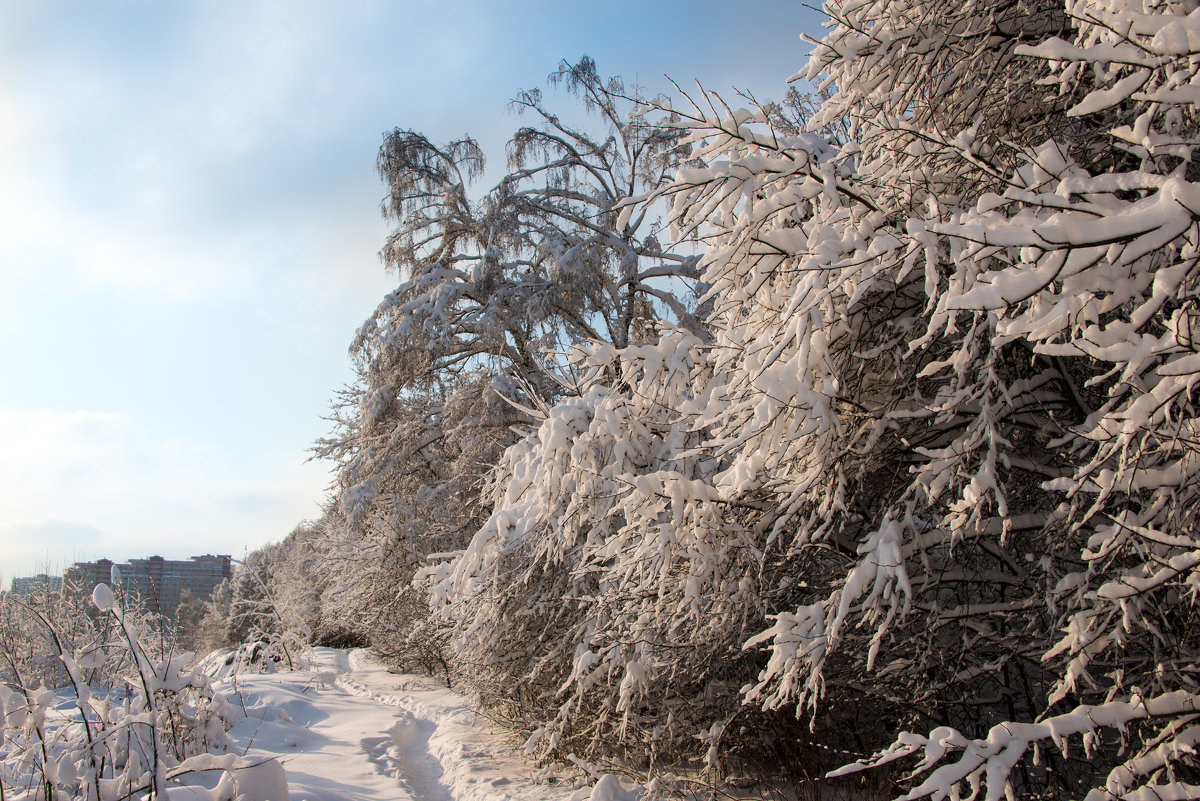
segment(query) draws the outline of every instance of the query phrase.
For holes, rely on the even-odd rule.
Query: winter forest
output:
[[[650,97],[585,56],[562,62],[545,87],[516,93],[517,126],[504,153],[484,153],[472,138],[440,143],[400,127],[385,135],[377,163],[391,232],[380,254],[397,283],[352,338],[358,381],[340,393],[317,453],[338,470],[325,515],[255,554],[209,606],[192,650],[249,643],[284,670],[309,646],[368,647],[391,667],[436,676],[518,737],[535,763],[581,761],[638,781],[647,797],[960,798],[1200,799],[1200,178],[1200,6],[1192,0],[829,0],[827,30],[777,101],[680,82],[671,96]],[[216,766],[227,709],[207,678],[180,665],[105,588],[82,610],[9,602],[2,625],[26,650],[0,645],[0,674],[10,687],[0,798],[163,797],[180,765]],[[77,689],[76,731],[49,749],[40,689],[59,681]],[[104,673],[137,678],[123,709],[88,700]],[[149,758],[105,756],[121,739],[144,739]]]

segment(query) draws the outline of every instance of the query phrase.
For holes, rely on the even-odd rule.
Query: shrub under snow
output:
[[[13,658],[21,644],[12,639],[13,629],[5,629],[0,649],[5,657],[5,686],[0,684],[0,795],[11,801],[86,799],[93,801],[166,798],[172,788],[188,787],[188,798],[225,801],[287,798],[287,787],[282,767],[276,762],[249,761],[227,751],[226,729],[242,715],[213,686],[209,675],[190,667],[191,653],[153,655],[149,633],[134,614],[124,608],[106,583],[95,587],[91,600],[100,616],[70,631],[52,618],[52,613],[74,605],[69,596],[49,605],[33,606],[11,595],[0,599],[10,626],[22,611],[34,625],[27,633],[52,645],[50,655],[63,669],[61,682],[48,687],[41,678],[26,674],[28,665]]]

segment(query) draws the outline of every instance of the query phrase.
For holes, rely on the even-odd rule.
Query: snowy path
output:
[[[285,766],[292,801],[485,801],[562,801],[593,795],[587,790],[580,792],[560,776],[540,772],[524,761],[511,736],[472,712],[466,699],[424,677],[390,674],[365,651],[315,650],[305,669],[291,673],[244,675],[224,688],[234,704],[243,704],[252,714],[230,730],[238,748],[252,757],[278,756]]]

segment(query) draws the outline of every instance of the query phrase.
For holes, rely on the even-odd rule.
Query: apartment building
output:
[[[232,577],[233,573],[231,556],[206,554],[185,560],[169,560],[157,555],[115,564],[121,574],[121,586],[125,593],[139,598],[148,611],[170,619],[174,618],[181,594],[185,589],[202,602],[209,600],[215,588],[223,579]],[[106,558],[93,562],[77,562],[64,572],[64,579],[74,590],[89,594],[98,583],[109,583],[114,563]]]
[[[63,578],[42,573],[31,577],[13,577],[11,584],[11,592],[17,596],[28,597],[38,593],[46,592],[52,594],[61,592]]]

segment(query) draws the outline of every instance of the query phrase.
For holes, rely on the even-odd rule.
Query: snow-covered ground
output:
[[[220,683],[232,703],[243,706],[249,714],[229,732],[238,751],[255,760],[275,756],[283,763],[292,801],[480,801],[487,799],[567,801],[632,801],[638,788],[623,787],[613,776],[602,777],[591,786],[579,787],[577,772],[540,770],[524,759],[518,741],[491,722],[473,712],[467,699],[426,677],[391,674],[364,650],[315,649],[301,670],[285,673],[240,675]]]

